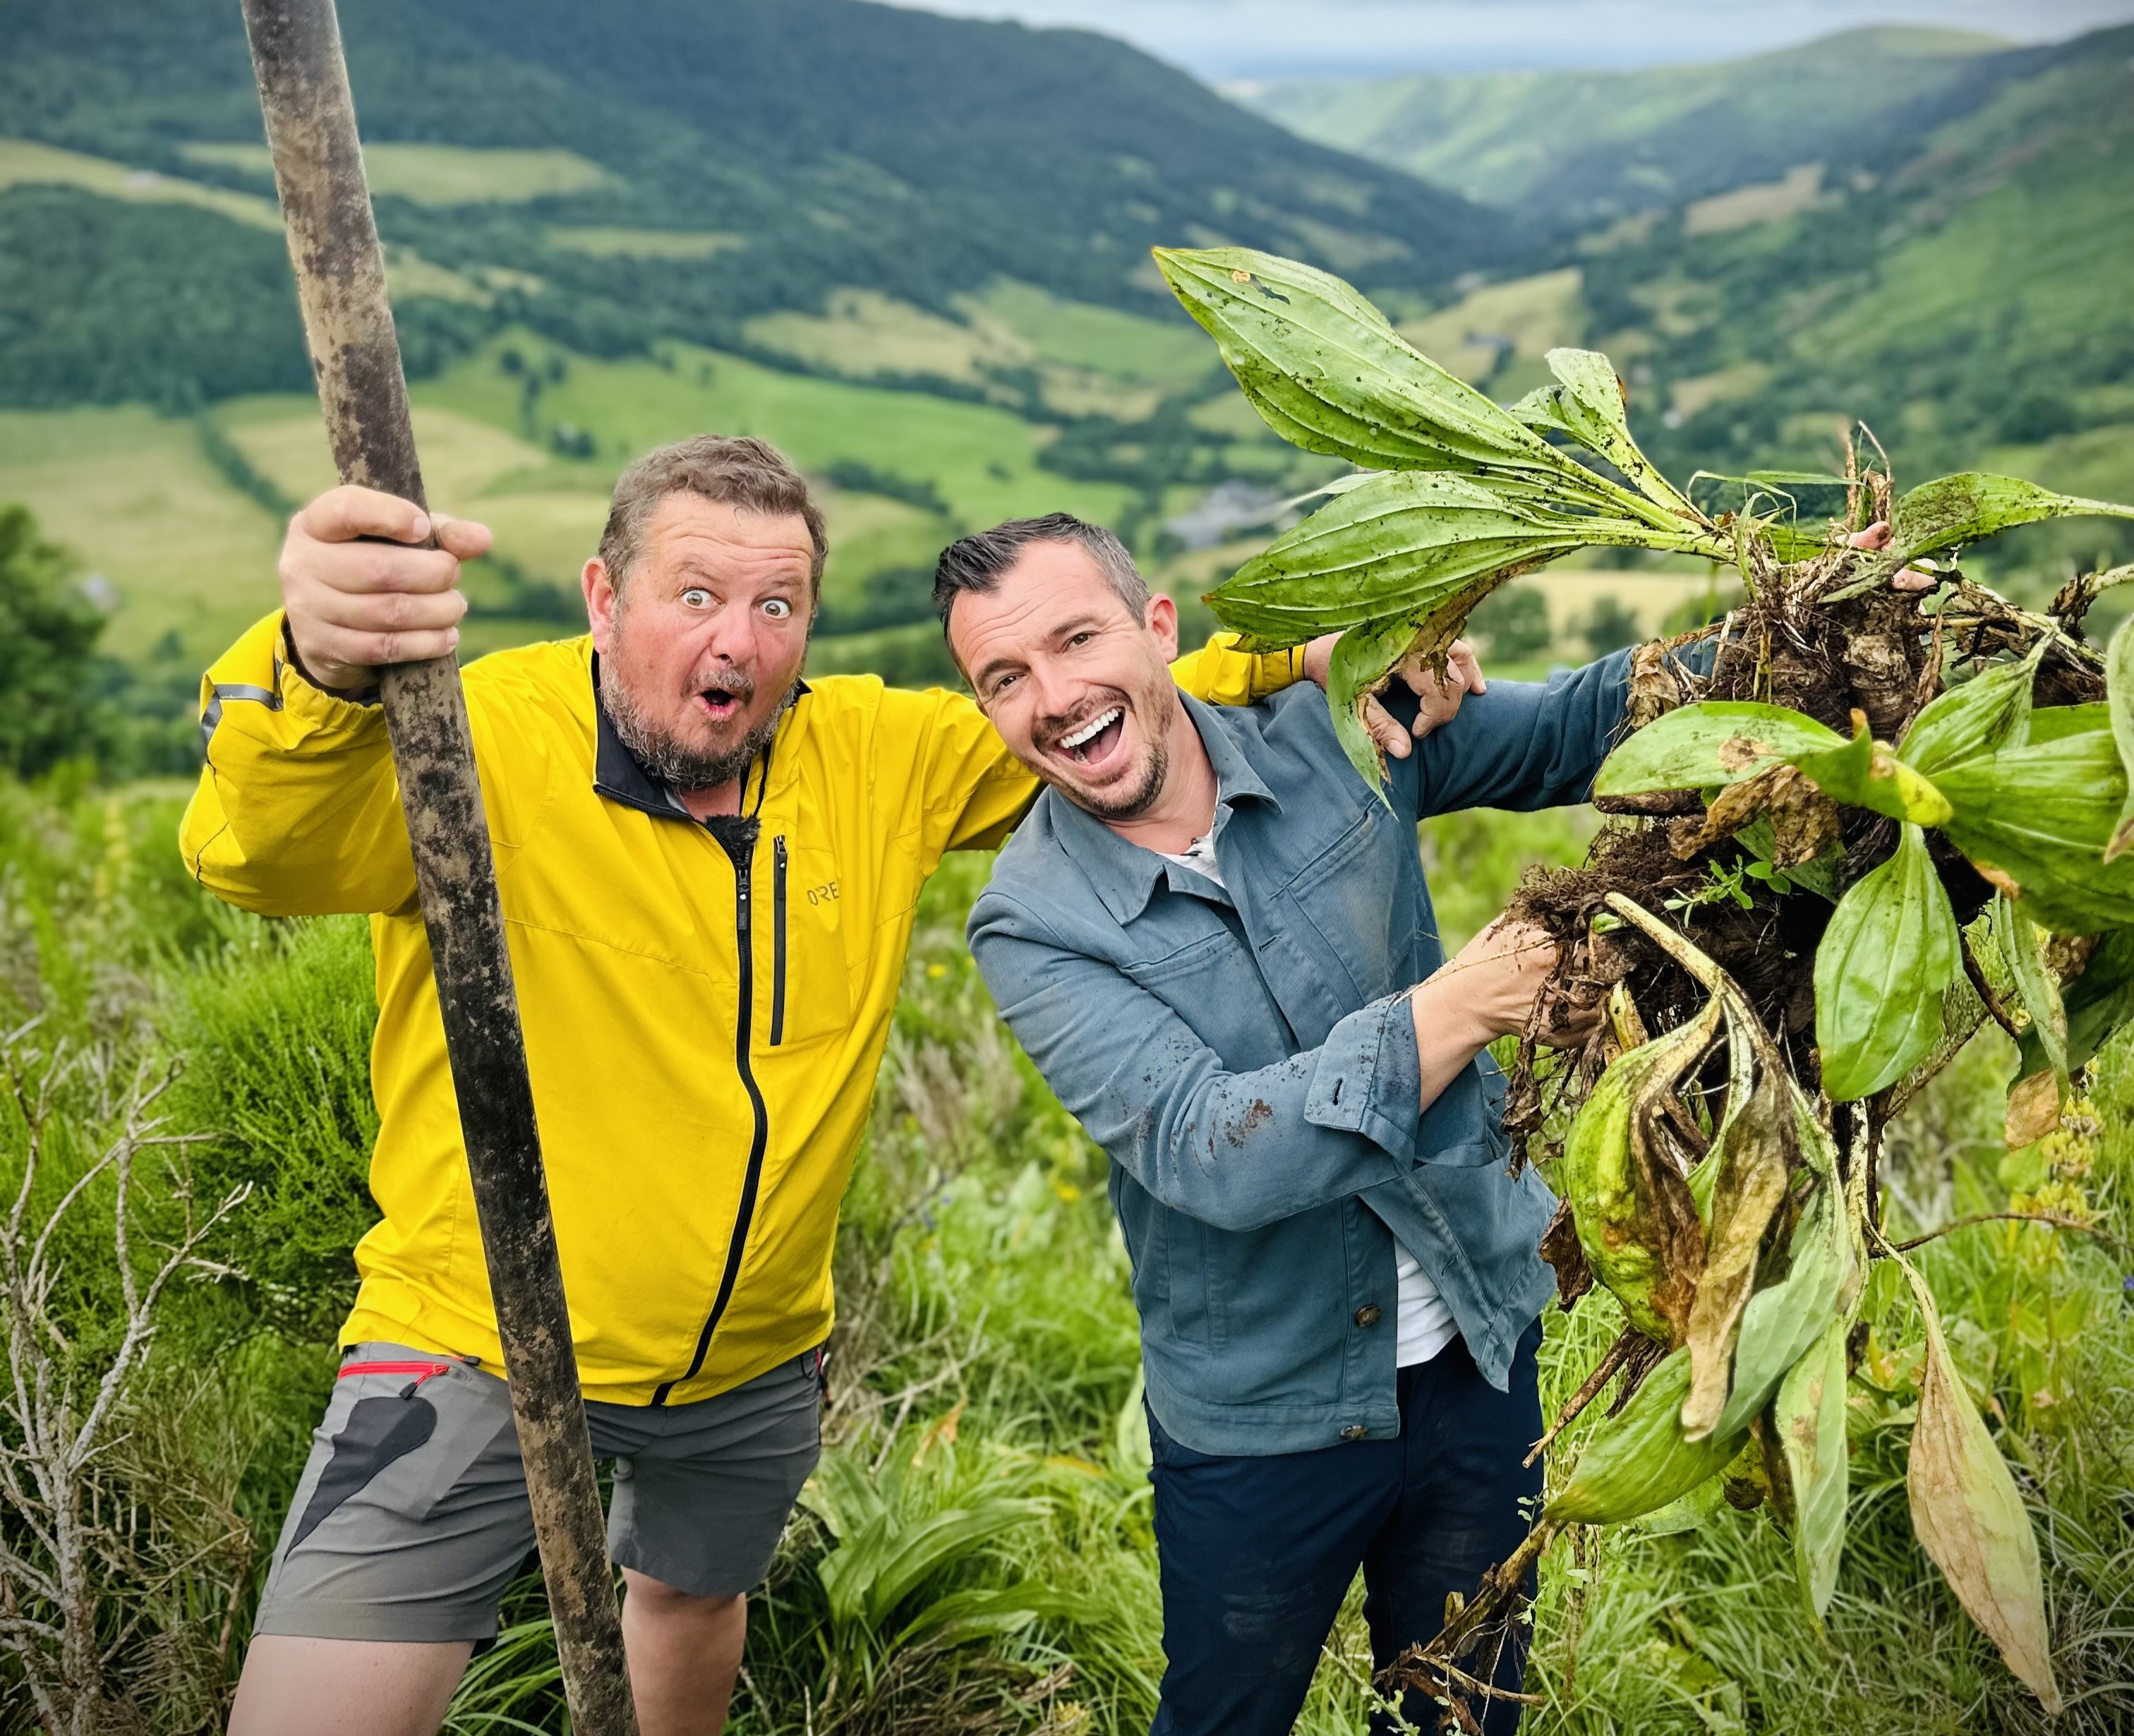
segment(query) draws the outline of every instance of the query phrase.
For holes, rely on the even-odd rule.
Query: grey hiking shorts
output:
[[[392,1343],[363,1343],[348,1351],[291,1507],[254,1624],[255,1634],[387,1642],[485,1642],[495,1637],[501,1596],[534,1544],[533,1525],[505,1381],[459,1360]],[[764,1577],[798,1492],[819,1455],[820,1353],[810,1351],[729,1391],[693,1403],[659,1408],[589,1402],[587,1406],[595,1458],[615,1460],[607,1540],[613,1560],[677,1589],[704,1597],[738,1595]]]

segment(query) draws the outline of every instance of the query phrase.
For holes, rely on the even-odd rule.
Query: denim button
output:
[[[1369,1431],[1364,1425],[1356,1425],[1345,1428],[1340,1433],[1340,1439],[1345,1441],[1353,1441],[1366,1438]]]
[[[1376,1304],[1367,1304],[1357,1310],[1354,1316],[1355,1324],[1360,1327],[1369,1328],[1377,1324],[1382,1317],[1382,1311]]]

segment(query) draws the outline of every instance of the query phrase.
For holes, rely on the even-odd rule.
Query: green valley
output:
[[[834,537],[815,666],[947,678],[925,578],[944,540],[1007,515],[1067,507],[1118,527],[1160,582],[1190,601],[1261,547],[1289,500],[1340,469],[1277,441],[1238,396],[1206,339],[1154,285],[1149,240],[1249,241],[1318,260],[1370,292],[1422,350],[1507,402],[1543,381],[1552,344],[1602,348],[1626,377],[1639,434],[1672,473],[1832,465],[1842,429],[1863,418],[1905,475],[1984,461],[2088,494],[2134,494],[2134,331],[2118,288],[2134,258],[2128,31],[2036,50],[1922,31],[1863,31],[1729,66],[1257,89],[1250,102],[1324,141],[1307,145],[1118,44],[823,0],[799,8],[635,3],[596,41],[559,8],[451,0],[422,17],[437,52],[418,65],[415,14],[392,3],[350,9],[350,57],[427,473],[438,504],[492,523],[497,552],[470,576],[471,650],[572,629],[577,579],[616,470],[646,446],[706,429],[760,434],[788,450],[821,486]],[[0,154],[0,499],[27,503],[104,599],[111,653],[195,668],[272,599],[279,518],[329,479],[235,21],[202,0],[158,10],[21,6]],[[1625,555],[1622,568],[1524,581],[1526,627],[1476,625],[1522,666],[1551,643],[1572,655],[1626,618],[1654,626],[1709,588],[1703,569]],[[857,31],[828,55],[816,100],[752,90],[733,113],[702,112],[688,80],[764,73],[826,20]],[[2049,589],[2071,560],[2122,547],[2094,525],[2021,533],[1982,558],[2008,582]],[[987,94],[953,137],[925,114],[950,79],[1015,89],[1050,144],[1040,163],[1003,100]],[[837,104],[867,79],[870,55],[899,65],[863,114]],[[662,62],[637,101],[614,105],[627,55]],[[1496,210],[1436,190],[1407,168],[1503,203]],[[485,68],[471,97],[449,74],[453,55]]]

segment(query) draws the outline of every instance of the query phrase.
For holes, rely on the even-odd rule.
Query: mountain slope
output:
[[[1996,38],[1952,31],[1889,28],[1851,31],[1799,48],[1727,63],[1607,72],[1515,73],[1238,85],[1233,94],[1304,135],[1409,171],[1478,200],[1517,205],[1564,224],[1585,224],[1777,177],[1809,161],[1847,166],[1881,157],[2036,62],[2039,51],[2013,50]]]
[[[1504,255],[1507,221],[1401,174],[1296,138],[1123,43],[1079,31],[1039,31],[842,0],[352,0],[341,11],[358,108],[367,140],[567,149],[611,171],[610,185],[540,200],[512,222],[488,210],[477,224],[386,209],[384,225],[443,262],[534,269],[588,297],[667,302],[698,335],[771,307],[812,305],[840,283],[873,287],[935,306],[999,275],[1025,278],[1079,300],[1155,306],[1162,294],[1145,263],[1149,245],[1213,234],[1308,256],[1389,283],[1436,281]],[[253,141],[259,130],[238,13],[227,0],[10,0],[0,109],[8,132],[151,168],[259,186],[238,169],[183,159],[186,141]],[[534,219],[731,232],[749,244],[705,260],[606,265],[541,245]]]

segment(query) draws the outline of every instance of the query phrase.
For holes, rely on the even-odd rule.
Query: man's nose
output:
[[[706,624],[699,650],[700,657],[716,658],[729,664],[746,668],[754,662],[756,624],[754,610],[727,609],[718,610]]]
[[[1062,721],[1070,717],[1087,693],[1087,682],[1040,660],[1033,663],[1029,678],[1037,704],[1037,716],[1051,721]]]

